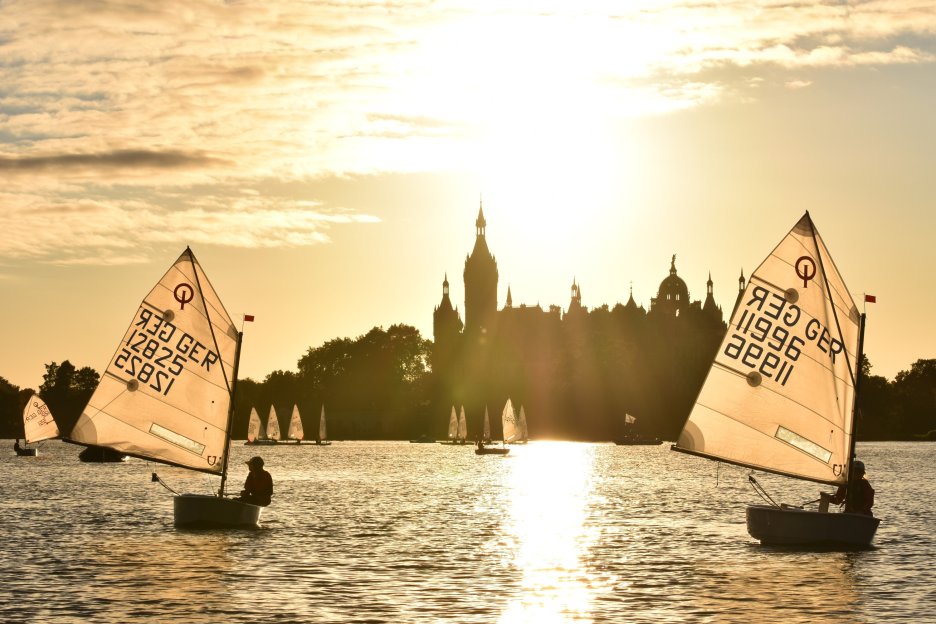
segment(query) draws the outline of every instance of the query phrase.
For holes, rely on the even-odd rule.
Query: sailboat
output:
[[[466,418],[464,406],[461,406],[459,416],[457,427],[456,439],[458,443],[463,445],[466,443],[468,435]]]
[[[447,440],[439,443],[446,445],[453,445],[458,444],[458,417],[455,406],[453,404],[450,414],[448,423]]]
[[[225,497],[235,392],[242,338],[191,250],[187,248],[146,296],[136,311],[98,385],[67,439],[78,444],[103,446],[136,457],[221,477],[217,495],[182,494],[174,496],[174,525],[181,526],[257,527],[262,507]]]
[[[487,444],[491,442],[490,422],[488,410],[486,405],[484,416],[482,432],[482,437],[481,439],[483,443]]]
[[[302,441],[304,434],[300,413],[297,405],[294,404],[290,422],[287,433],[287,439],[294,440],[298,445]]]
[[[266,427],[266,443],[271,444],[276,444],[279,442],[281,435],[278,418],[275,407],[271,404]]]
[[[525,406],[521,405],[518,420],[518,439],[513,443],[518,444],[526,444],[529,439],[527,422],[524,407]]]
[[[502,439],[503,446],[499,447],[486,447],[481,441],[477,446],[475,453],[479,455],[505,455],[509,453],[509,449],[505,445],[515,440],[518,436],[517,416],[513,408],[511,399],[508,398],[502,414],[502,430],[503,434]],[[485,428],[489,437],[489,426],[486,410],[485,415]]]
[[[256,409],[252,407],[249,418],[248,424],[246,444],[254,444],[260,438],[261,428],[261,421]]]
[[[60,433],[56,423],[47,405],[38,395],[33,394],[27,402],[23,414],[25,445],[31,444],[50,439],[59,437]],[[19,447],[18,440],[14,447],[18,456],[38,456],[38,449],[34,447]]]
[[[636,421],[636,417],[630,414],[625,414],[624,419],[624,425],[623,429],[614,440],[615,445],[660,445],[662,442],[661,438],[643,435],[637,428]]]
[[[325,408],[323,404],[321,409],[318,436],[316,443],[317,445],[324,446],[330,445],[331,443],[327,438],[327,434],[325,412]]]
[[[798,479],[838,486],[850,484],[855,461],[855,416],[860,380],[865,315],[858,310],[810,216],[808,211],[754,272],[731,318],[729,327],[674,450]],[[842,544],[865,547],[872,540],[880,520],[865,514],[828,512],[828,494],[821,494],[817,511],[789,505],[777,505],[762,489],[758,490],[770,504],[746,507],[747,531],[764,544]]]

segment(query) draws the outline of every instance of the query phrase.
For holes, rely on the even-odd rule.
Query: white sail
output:
[[[635,424],[636,420],[637,419],[633,416],[629,414],[625,414],[625,424],[629,425],[634,424]]]
[[[511,399],[508,398],[502,413],[503,441],[507,443],[517,440],[519,437],[518,419],[513,407]]]
[[[325,409],[323,403],[321,410],[320,416],[319,431],[319,441],[325,442],[327,439],[326,421],[325,414]]]
[[[45,403],[38,395],[34,394],[30,398],[25,406],[23,415],[24,423],[24,435],[26,443],[33,443],[58,437],[60,433],[56,423],[49,409]]]
[[[488,407],[485,407],[485,411],[483,425],[482,436],[482,440],[486,443],[491,441],[490,426],[488,411]]]
[[[261,430],[261,420],[255,408],[251,408],[251,410],[248,424],[247,437],[247,441],[253,442],[259,438]]]
[[[468,435],[466,417],[463,405],[460,410],[457,428],[457,439],[463,442],[467,440]]]
[[[280,438],[280,429],[277,415],[274,406],[271,404],[266,427],[266,438],[271,440],[278,441]]]
[[[694,406],[674,448],[754,468],[825,483],[840,484],[846,481],[852,431],[860,316],[846,286],[807,212],[753,274],[732,316],[728,330]]]
[[[519,416],[519,439],[523,441],[528,441],[528,430],[526,417],[523,405],[521,405]]]
[[[221,473],[228,439],[229,412],[232,396],[233,371],[238,341],[238,332],[200,265],[187,248],[144,299],[134,315],[96,389],[69,436],[73,440],[84,444],[106,446],[124,453],[211,473]]]
[[[287,438],[291,440],[303,440],[304,434],[301,418],[297,405],[294,405],[289,426],[287,433]]]
[[[448,433],[447,435],[450,440],[455,440],[458,436],[458,419],[455,408],[453,405],[452,407],[449,420],[448,429]]]

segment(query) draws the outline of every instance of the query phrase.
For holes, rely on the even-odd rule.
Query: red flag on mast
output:
[[[872,295],[865,294],[864,301],[867,303],[876,303],[876,296]]]
[[[245,314],[244,317],[244,321],[249,322],[253,322],[255,317],[253,316],[255,315],[249,315]]]

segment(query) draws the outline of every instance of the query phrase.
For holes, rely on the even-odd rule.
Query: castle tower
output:
[[[449,288],[449,284],[446,273],[443,285],[443,292],[442,299],[439,305],[435,308],[433,316],[433,328],[434,340],[436,344],[446,344],[451,343],[460,332],[462,328],[462,323],[457,308],[453,307],[450,299]]]
[[[711,276],[710,272],[707,282],[707,295],[704,303],[702,309],[705,314],[713,320],[720,322],[723,320],[723,314],[721,309],[715,302],[713,295],[713,282]]]
[[[496,260],[490,252],[485,237],[486,221],[483,214],[483,206],[479,206],[479,211],[476,223],[476,240],[472,252],[466,259],[464,271],[465,297],[465,333],[474,337],[492,330],[495,322],[497,309],[497,289],[498,273]]]
[[[573,315],[586,313],[586,311],[581,302],[581,290],[575,279],[573,279],[573,283],[571,287],[571,298],[568,310],[566,315]]]

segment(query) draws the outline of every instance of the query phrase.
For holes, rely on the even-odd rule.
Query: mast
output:
[[[236,389],[238,376],[239,361],[242,341],[243,331],[238,332],[232,379],[231,394],[225,440],[221,478],[221,482],[218,497],[223,499],[228,467],[228,461],[235,408]]]
[[[851,484],[852,470],[856,457],[857,422],[857,418],[859,411],[858,402],[859,402],[862,374],[861,368],[863,357],[863,347],[866,318],[866,313],[861,313],[860,319],[858,349],[855,385],[855,395],[852,416],[851,439],[850,444],[849,459],[847,468],[846,481],[847,486]]]

